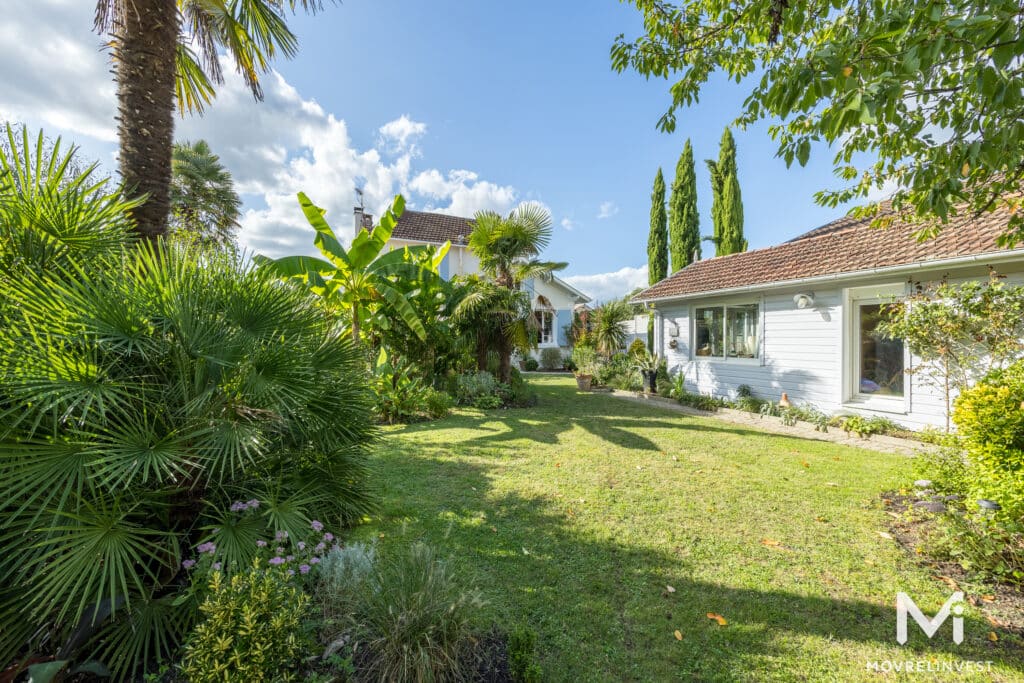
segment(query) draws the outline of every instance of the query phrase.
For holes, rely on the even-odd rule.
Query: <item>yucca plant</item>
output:
[[[343,525],[371,509],[364,450],[374,431],[370,417],[371,400],[361,354],[344,338],[304,288],[294,287],[225,254],[190,246],[145,243],[98,256],[86,267],[72,258],[46,269],[26,268],[22,277],[1,281],[0,299],[9,302],[0,331],[0,500],[0,663],[33,655],[96,657],[121,678],[173,652],[195,619],[196,605],[181,565],[199,542],[213,541],[225,571],[250,564],[259,534],[284,530],[297,540],[316,516]],[[260,500],[258,516],[231,513],[232,500]]]

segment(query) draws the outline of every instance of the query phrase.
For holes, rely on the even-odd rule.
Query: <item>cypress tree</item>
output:
[[[648,253],[649,283],[653,285],[666,277],[668,268],[668,247],[667,220],[665,202],[666,189],[661,168],[659,168],[655,179],[651,198],[652,202],[650,216],[650,230],[647,248]]]
[[[688,138],[678,162],[669,202],[669,238],[671,258],[671,268],[674,273],[700,258],[701,240],[699,229],[699,216],[697,208],[697,194],[693,152],[691,142]]]
[[[653,285],[668,276],[668,244],[667,221],[665,202],[666,189],[661,168],[659,167],[655,179],[651,197],[650,230],[648,242],[648,266],[649,284]],[[647,350],[653,352],[654,336],[654,320],[653,312],[648,315],[647,336]]]
[[[712,219],[714,226],[714,233],[711,241],[716,245],[716,257],[746,251],[747,243],[743,235],[743,207],[737,172],[735,140],[727,127],[722,138],[718,163],[711,160],[706,161],[710,172],[713,192]]]

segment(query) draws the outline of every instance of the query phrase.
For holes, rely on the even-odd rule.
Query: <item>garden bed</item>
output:
[[[867,438],[862,438],[838,429],[831,429],[825,432],[819,430],[811,423],[799,421],[794,425],[786,425],[781,417],[766,415],[760,415],[730,408],[720,408],[713,412],[681,405],[671,398],[639,392],[616,390],[611,393],[617,398],[639,402],[655,404],[660,408],[677,411],[688,415],[710,417],[748,426],[767,432],[854,446],[884,452],[910,456],[925,450],[929,450],[933,447],[917,440],[877,434]]]
[[[882,504],[892,519],[889,532],[893,538],[916,562],[932,571],[937,579],[948,585],[951,590],[963,590],[969,603],[983,612],[991,626],[1024,638],[1024,592],[1007,585],[989,582],[980,583],[969,575],[958,563],[928,558],[924,551],[927,531],[938,522],[934,514],[915,508],[914,504],[922,499],[903,491],[889,491],[881,495]]]

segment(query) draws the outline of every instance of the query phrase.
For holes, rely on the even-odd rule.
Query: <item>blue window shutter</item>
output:
[[[572,324],[572,310],[562,310],[556,311],[555,324],[555,335],[556,343],[560,346],[568,346],[569,342],[565,328]]]
[[[447,253],[443,259],[439,267],[439,273],[441,278],[445,280],[449,280],[450,270],[450,260],[451,254]]]

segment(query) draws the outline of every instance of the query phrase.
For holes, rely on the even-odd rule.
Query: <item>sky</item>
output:
[[[699,104],[680,113],[674,134],[658,132],[656,122],[669,104],[668,81],[612,71],[608,52],[617,35],[637,36],[642,24],[638,10],[617,0],[521,0],[511,3],[446,0],[343,0],[313,17],[299,14],[288,21],[299,40],[299,54],[264,77],[265,101],[255,102],[228,62],[217,99],[202,117],[177,118],[176,140],[206,139],[233,176],[245,204],[239,241],[250,252],[273,256],[316,252],[294,195],[301,190],[325,209],[339,235],[350,237],[356,185],[364,188],[366,208],[378,215],[396,193],[403,193],[410,208],[468,216],[486,208],[506,213],[523,201],[539,201],[551,211],[555,228],[546,258],[570,263],[561,276],[596,299],[607,300],[647,284],[646,249],[653,178],[661,166],[669,186],[686,138],[694,142],[702,233],[711,234],[711,188],[704,159],[716,158],[723,129],[740,113],[745,88],[721,80],[708,85]],[[0,40],[0,120],[20,122],[75,143],[110,174],[116,172],[115,87],[103,38],[92,31],[92,0],[6,0]],[[807,167],[786,168],[762,123],[735,133],[747,239],[752,249],[773,245],[843,215],[848,208],[822,208],[813,201],[815,191],[840,185],[831,172],[831,151],[816,148]]]

